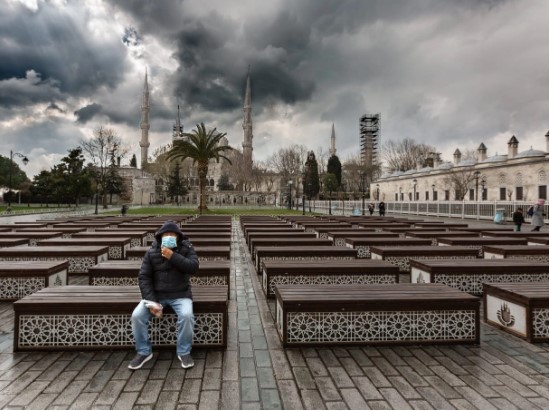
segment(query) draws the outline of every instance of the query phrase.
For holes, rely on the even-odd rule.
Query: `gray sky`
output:
[[[240,147],[243,139],[242,109],[247,68],[251,66],[255,160],[264,160],[278,148],[298,143],[316,151],[321,144],[328,149],[332,123],[335,122],[337,151],[342,161],[359,153],[359,116],[364,113],[382,113],[382,141],[407,137],[436,146],[446,160],[452,160],[452,151],[476,148],[484,141],[490,155],[506,153],[506,142],[514,133],[520,142],[519,150],[544,149],[544,134],[548,131],[549,21],[548,1],[534,0],[284,0],[256,1],[200,0],[168,1],[116,0],[66,1],[6,0],[0,15],[0,153],[8,157],[10,149],[26,154],[31,161],[24,169],[31,178],[42,169],[48,169],[100,125],[114,128],[139,160],[140,108],[145,69],[149,72],[151,99],[150,151],[171,141],[171,131],[179,100],[185,132],[200,122],[227,133],[230,144]]]

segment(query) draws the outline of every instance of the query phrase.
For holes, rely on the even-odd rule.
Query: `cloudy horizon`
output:
[[[10,150],[27,154],[31,163],[20,167],[31,177],[49,168],[100,125],[113,128],[130,149],[126,164],[134,153],[139,160],[141,102],[145,70],[150,78],[150,156],[156,148],[169,143],[179,103],[185,132],[201,122],[226,133],[230,144],[240,148],[243,140],[242,110],[247,72],[250,66],[252,87],[253,155],[256,161],[264,160],[280,148],[299,143],[316,152],[321,145],[328,150],[333,122],[335,126],[337,153],[342,161],[359,154],[359,117],[365,113],[382,113],[382,141],[411,137],[418,142],[433,145],[450,161],[454,150],[476,149],[483,141],[490,155],[506,153],[508,139],[514,134],[520,142],[519,151],[545,148],[544,136],[548,130],[549,17],[548,2],[529,0],[361,0],[276,0],[263,3],[260,9],[255,1],[191,0],[147,2],[137,0],[69,2],[62,0],[8,0],[0,17],[0,154],[8,157]]]

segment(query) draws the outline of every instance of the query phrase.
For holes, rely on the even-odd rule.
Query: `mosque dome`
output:
[[[524,151],[517,154],[514,158],[522,158],[535,157],[544,156],[547,154],[543,151],[539,150],[535,150],[531,148],[528,150]]]
[[[509,158],[508,157],[507,155],[500,155],[496,154],[495,156],[489,157],[482,162],[485,163],[491,163],[496,162],[505,161]]]

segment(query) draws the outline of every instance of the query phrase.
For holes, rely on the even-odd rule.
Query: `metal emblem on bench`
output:
[[[425,283],[425,281],[423,277],[422,273],[419,273],[416,280],[416,283]]]
[[[511,315],[510,309],[506,303],[502,303],[501,305],[501,309],[497,310],[497,317],[501,324],[507,327],[510,327],[514,325],[515,321],[515,319],[513,315]]]

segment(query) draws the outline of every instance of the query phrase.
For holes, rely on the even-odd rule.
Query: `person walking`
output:
[[[162,317],[164,306],[170,306],[177,315],[177,340],[176,349],[182,368],[189,368],[195,366],[191,354],[191,348],[193,337],[194,320],[191,287],[189,279],[199,269],[199,261],[196,253],[192,245],[174,221],[166,221],[155,235],[155,241],[144,257],[139,274],[139,283],[142,299],[133,312],[131,318],[132,330],[136,343],[136,355],[127,367],[132,370],[137,370],[153,357],[152,350],[152,344],[148,335],[148,324],[153,315],[157,317]]]
[[[520,206],[513,214],[512,218],[515,225],[515,227],[514,231],[520,232],[522,224],[526,222],[525,221],[523,214],[523,210]]]
[[[381,201],[378,206],[379,210],[379,215],[381,216],[385,216],[385,209],[386,207],[384,202],[382,201]]]
[[[374,211],[375,205],[373,203],[369,203],[368,206],[369,215],[371,215],[372,216]]]
[[[530,231],[540,231],[540,229],[544,224],[544,208],[545,200],[543,199],[539,199],[536,204],[533,205],[531,224],[535,227]]]

